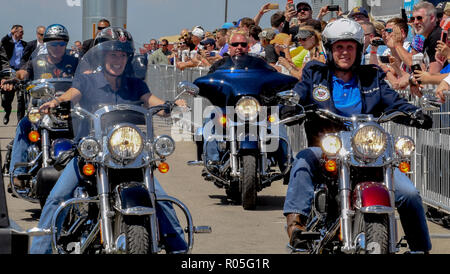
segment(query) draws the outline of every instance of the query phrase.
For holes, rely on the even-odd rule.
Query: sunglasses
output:
[[[63,41],[58,41],[60,42],[49,42],[48,45],[54,47],[58,46],[63,47],[67,45],[67,42]]]
[[[311,9],[307,7],[305,7],[297,9],[297,12],[307,11],[311,11]]]
[[[304,42],[313,36],[308,36],[310,37],[302,38],[298,38],[298,41],[300,41]]]
[[[409,22],[415,22],[415,19],[419,20],[417,21],[422,21],[423,19],[423,17],[422,16],[419,16],[415,17],[411,17],[409,18]]]
[[[383,30],[388,33],[392,33],[393,31],[393,29],[391,28],[387,28]]]
[[[235,42],[230,44],[232,45],[230,46],[234,47],[238,47],[240,44],[240,46],[245,48],[246,46],[247,48],[248,44],[247,42]]]
[[[102,27],[98,26],[97,29],[98,30],[102,30],[106,28],[107,27]]]
[[[37,33],[37,35],[42,36],[44,36],[44,33]]]

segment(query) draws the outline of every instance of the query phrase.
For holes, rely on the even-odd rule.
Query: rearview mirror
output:
[[[422,109],[426,111],[435,111],[440,110],[442,104],[439,100],[439,98],[433,95],[430,95],[426,94],[428,95],[423,95],[419,100],[419,104]]]
[[[192,83],[187,81],[182,81],[178,83],[177,90],[180,95],[181,94],[185,92],[186,92],[193,96],[197,96],[199,93],[199,87]]]
[[[299,94],[292,90],[289,90],[285,91],[277,93],[277,97],[281,99],[281,102],[279,103],[289,106],[294,106],[298,104],[300,100],[300,98]]]

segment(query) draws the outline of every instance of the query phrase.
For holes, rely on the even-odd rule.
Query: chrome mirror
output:
[[[442,104],[439,99],[439,98],[434,95],[432,95],[426,94],[428,95],[423,95],[419,100],[419,104],[422,109],[426,111],[435,111],[440,110]]]
[[[177,97],[178,97],[183,93],[188,93],[193,96],[197,96],[199,93],[199,87],[192,83],[187,81],[182,81],[178,83],[177,90],[179,94]]]
[[[300,98],[299,94],[292,90],[286,90],[288,91],[284,91],[277,93],[277,97],[281,99],[281,102],[279,103],[289,106],[294,106],[298,104],[300,100]]]

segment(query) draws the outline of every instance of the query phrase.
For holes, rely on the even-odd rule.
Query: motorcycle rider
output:
[[[247,33],[241,30],[236,30],[231,33],[229,40],[229,56],[226,56],[213,64],[209,70],[208,74],[215,72],[221,66],[229,61],[229,59],[242,57],[244,56],[247,58],[261,58],[248,55],[249,49],[249,39]],[[213,140],[215,141],[208,142],[204,144],[204,148],[207,152],[207,161],[213,164],[213,167],[219,163],[220,159],[220,154],[218,146],[217,140]],[[286,167],[285,165],[287,161],[287,145],[283,142],[280,141],[278,149],[276,153],[277,159],[280,169],[283,173]],[[288,139],[287,134],[286,127],[283,125],[279,125],[279,134],[287,140]],[[205,131],[204,140],[207,140],[209,134]],[[213,122],[211,118],[205,121],[205,125],[209,122]],[[207,128],[211,128],[213,132],[210,133],[214,135],[214,127],[205,127]],[[205,170],[203,170],[202,175],[207,176]],[[286,176],[285,180],[285,184],[287,184],[288,176]],[[272,70],[276,71],[275,69]]]
[[[64,78],[73,77],[78,64],[78,59],[66,54],[66,47],[69,40],[69,35],[67,30],[63,25],[57,24],[52,24],[45,29],[43,41],[46,45],[47,49],[47,54],[42,54],[33,56],[34,60],[31,60],[27,63],[26,68],[17,72],[17,78],[21,80],[27,79],[56,78]],[[11,160],[9,170],[12,175],[14,166],[16,162],[26,162],[26,150],[31,144],[27,137],[31,129],[32,125],[27,116],[26,116],[19,121],[17,126],[11,154]],[[23,182],[16,177],[20,174],[26,173],[26,167],[19,167],[14,172],[14,184],[19,187],[23,186]],[[13,89],[12,85],[5,85],[7,89]]]
[[[304,69],[302,79],[293,89],[300,95],[300,104],[304,106],[312,104],[320,108],[328,109],[340,115],[349,116],[353,114],[373,114],[376,118],[383,112],[395,109],[417,114],[418,120],[407,119],[398,122],[421,128],[430,128],[432,124],[431,118],[420,112],[416,112],[417,107],[408,103],[392,90],[384,80],[385,75],[378,67],[371,65],[360,65],[364,46],[364,31],[358,23],[350,19],[339,19],[327,25],[323,32],[323,42],[328,55],[326,64],[315,61],[309,62]],[[314,186],[322,181],[320,163],[322,152],[318,142],[324,134],[338,132],[340,126],[332,122],[314,115],[305,122],[305,130],[307,134],[309,147],[299,152],[292,166],[283,212],[286,218],[290,246],[301,246],[303,242],[301,238],[301,233],[306,230],[307,217],[310,213],[314,192]],[[411,251],[423,252],[427,253],[432,248],[421,198],[419,193],[406,175],[395,169],[394,173],[395,191],[395,201],[405,235]]]
[[[47,113],[49,109],[57,106],[60,102],[69,101],[73,104],[79,103],[82,108],[93,111],[98,104],[118,104],[122,103],[135,104],[136,101],[140,101],[149,107],[165,103],[151,93],[146,84],[140,79],[133,77],[131,63],[134,53],[134,43],[130,33],[125,29],[118,27],[108,27],[100,32],[97,36],[93,48],[82,58],[88,58],[89,65],[99,69],[95,71],[83,69],[85,59],[81,61],[77,74],[73,80],[72,87],[58,98],[44,104],[40,108],[41,112]],[[44,206],[38,226],[39,229],[48,229],[51,224],[52,217],[61,202],[72,198],[73,192],[81,178],[78,169],[77,156],[68,163],[48,197]],[[170,252],[183,251],[187,249],[187,245],[184,239],[184,233],[179,223],[172,205],[167,202],[157,202],[157,216],[161,232],[161,240],[165,241],[166,251]],[[51,253],[51,235],[34,237],[29,253]],[[164,195],[165,192],[155,178],[156,195]],[[186,106],[185,100],[178,100],[174,103],[180,106]],[[86,136],[84,132],[79,132],[76,139]],[[57,226],[61,226],[64,219],[60,217]]]

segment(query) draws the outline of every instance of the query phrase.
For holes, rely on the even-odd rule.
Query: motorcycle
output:
[[[320,162],[322,170],[323,182],[315,187],[314,197],[311,212],[307,219],[306,232],[302,233],[300,238],[306,242],[301,248],[288,245],[288,249],[293,253],[328,254],[333,253],[354,253],[371,254],[378,253],[385,254],[398,252],[400,247],[406,245],[398,240],[395,212],[395,204],[393,172],[395,168],[406,174],[411,172],[410,162],[415,148],[414,140],[407,136],[394,137],[379,125],[400,117],[404,117],[414,120],[416,115],[396,110],[385,113],[376,118],[369,114],[354,115],[350,117],[341,116],[325,109],[318,109],[308,106],[300,107],[304,116],[314,113],[322,118],[331,120],[343,125],[346,129],[339,132],[326,134],[321,138],[320,142],[323,153]]]
[[[21,81],[25,95],[25,101],[27,105],[27,109],[26,114],[31,126],[27,136],[31,145],[26,149],[26,162],[18,162],[14,164],[13,171],[19,168],[25,168],[27,172],[17,176],[18,179],[24,182],[24,186],[19,188],[14,183],[14,172],[9,174],[11,183],[11,192],[13,196],[26,200],[33,203],[39,203],[42,209],[49,193],[59,177],[62,170],[67,162],[67,152],[74,149],[73,139],[73,132],[71,126],[70,107],[70,103],[66,102],[57,107],[50,114],[43,114],[39,112],[39,108],[42,104],[63,93],[71,87],[72,79],[70,75],[59,75],[59,78],[53,78],[56,69],[47,60],[47,51],[41,52],[36,51],[32,55],[32,63],[35,79],[30,81]],[[8,146],[4,170],[9,170],[13,145],[13,140]]]
[[[206,122],[194,132],[194,136],[197,146],[197,160],[188,162],[188,165],[197,165],[204,166],[204,176],[206,180],[211,180],[218,188],[225,188],[227,197],[234,202],[240,204],[247,210],[255,209],[257,202],[257,193],[263,189],[270,186],[272,182],[282,179],[289,175],[292,153],[289,141],[286,136],[279,134],[282,128],[274,125],[277,115],[277,107],[276,93],[282,91],[291,89],[298,82],[296,78],[276,72],[261,58],[250,56],[239,56],[230,58],[213,73],[196,79],[193,85],[201,90],[199,95],[209,100],[216,109],[212,115],[205,110]],[[207,148],[211,144],[217,144],[220,161],[210,161]],[[284,153],[285,160],[279,157]],[[280,168],[275,170],[277,163]]]

